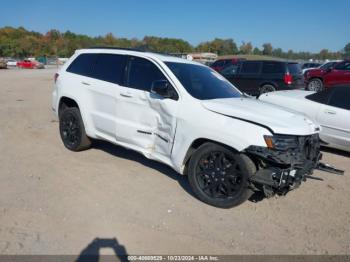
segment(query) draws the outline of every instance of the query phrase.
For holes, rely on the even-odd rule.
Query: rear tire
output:
[[[322,80],[317,78],[313,78],[315,79],[311,79],[307,86],[307,90],[312,91],[319,92],[324,90],[324,86]]]
[[[265,93],[272,92],[276,91],[276,90],[274,86],[269,84],[265,84],[267,85],[263,85],[260,89],[260,95]]]
[[[91,147],[91,140],[87,137],[83,121],[81,117],[80,110],[74,106],[69,108],[65,108],[59,115],[59,128],[62,141],[66,148],[70,150],[75,152],[85,150]]]
[[[230,208],[239,205],[248,199],[250,195],[250,191],[248,188],[248,179],[253,173],[252,167],[248,166],[244,157],[228,148],[214,143],[205,143],[194,152],[189,162],[188,169],[188,178],[192,189],[196,196],[202,201],[210,205],[221,208]]]

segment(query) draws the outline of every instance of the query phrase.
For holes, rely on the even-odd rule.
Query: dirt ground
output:
[[[350,154],[339,151],[327,150],[324,154],[324,161],[345,170],[345,176],[338,176],[317,171],[316,175],[325,181],[309,180],[298,189],[282,197],[266,199],[256,203],[248,201],[239,207],[227,210],[211,207],[194,198],[185,177],[178,175],[165,165],[147,159],[137,153],[103,142],[98,143],[95,147],[87,151],[76,153],[66,150],[60,140],[57,121],[51,110],[51,95],[55,69],[33,70],[0,70],[0,254],[78,254],[101,248],[102,253],[113,253],[113,249],[123,253],[136,254],[350,254]]]

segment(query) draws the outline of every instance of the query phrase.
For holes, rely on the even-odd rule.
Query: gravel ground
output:
[[[256,203],[249,201],[238,207],[227,210],[211,207],[194,198],[185,177],[178,175],[165,165],[148,160],[139,154],[101,141],[92,150],[76,153],[66,150],[60,140],[57,121],[51,110],[51,94],[55,69],[39,70],[0,70],[0,250],[0,254],[77,254],[90,251],[94,248],[102,248],[102,253],[114,253],[113,248],[119,252],[133,254],[349,254],[350,246],[350,182],[349,173],[350,167],[349,154],[340,151],[328,150],[324,153],[324,161],[347,171],[343,177],[316,171],[316,175],[325,181],[309,180],[298,189],[283,197],[262,200]]]

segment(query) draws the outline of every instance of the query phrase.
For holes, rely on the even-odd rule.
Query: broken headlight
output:
[[[298,147],[298,140],[296,136],[284,135],[275,135],[273,136],[264,136],[264,139],[268,148],[282,151],[290,149],[294,149]]]

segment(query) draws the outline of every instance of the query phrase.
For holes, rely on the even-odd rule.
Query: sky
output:
[[[181,38],[188,41],[193,45],[216,38],[233,38],[238,45],[245,41],[259,47],[264,43],[269,42],[275,47],[279,47],[286,50],[318,52],[324,48],[334,51],[340,51],[350,40],[350,0],[216,0],[207,1],[203,0],[122,0],[61,0],[57,1],[51,0],[13,0],[9,1],[1,1],[0,27],[7,26],[17,27],[22,26],[27,29],[44,33],[51,29],[57,29],[61,31],[69,30],[75,33],[86,34],[90,36],[104,35],[110,32],[118,37],[137,38],[141,39],[146,35],[164,37]]]

